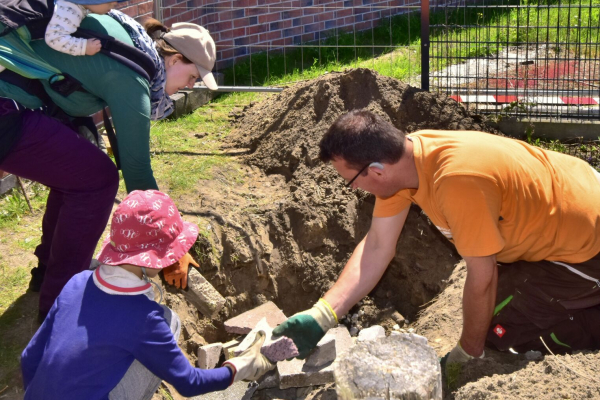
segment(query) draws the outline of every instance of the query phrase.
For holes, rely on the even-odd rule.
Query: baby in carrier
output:
[[[97,39],[92,39],[78,38],[71,35],[79,28],[83,19],[90,13],[101,14],[105,14],[115,7],[118,2],[127,1],[125,0],[106,2],[99,0],[56,0],[53,14],[46,29],[45,38],[46,43],[54,50],[75,56],[89,55],[93,55],[99,52],[101,48],[101,42]]]

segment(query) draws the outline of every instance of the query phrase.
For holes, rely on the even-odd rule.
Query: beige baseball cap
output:
[[[191,23],[184,22],[173,24],[169,32],[165,33],[162,37],[165,41],[195,64],[203,81],[208,88],[215,91],[218,87],[212,72],[216,59],[216,46],[212,38],[207,30],[201,26]]]

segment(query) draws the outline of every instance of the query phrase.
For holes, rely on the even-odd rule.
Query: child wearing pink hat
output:
[[[183,221],[172,200],[164,193],[152,190],[131,192],[113,214],[110,232],[98,257],[101,265],[93,271],[84,271],[74,276],[64,287],[43,323],[22,354],[21,360],[26,399],[84,399],[89,400],[136,399],[151,399],[162,379],[171,384],[184,396],[194,396],[212,391],[222,390],[238,380],[254,380],[275,366],[259,352],[265,336],[260,336],[251,348],[237,357],[227,361],[219,368],[207,370],[192,367],[177,345],[180,323],[178,316],[170,309],[154,301],[154,293],[149,278],[156,276],[161,269],[176,262],[188,252],[197,238],[198,228],[194,224]]]

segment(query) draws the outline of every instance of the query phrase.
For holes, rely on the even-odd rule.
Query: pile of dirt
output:
[[[492,130],[478,117],[470,116],[461,105],[448,97],[421,91],[392,78],[385,77],[366,69],[356,69],[340,73],[333,73],[292,86],[260,103],[247,107],[237,119],[237,128],[230,137],[234,144],[251,151],[244,161],[267,174],[285,177],[286,196],[275,210],[266,213],[268,235],[273,251],[262,259],[275,280],[279,293],[293,293],[295,296],[280,296],[274,300],[288,314],[301,310],[309,306],[332,285],[353,249],[368,230],[374,199],[368,194],[347,189],[333,168],[318,161],[318,144],[323,134],[336,118],[350,110],[364,108],[380,115],[408,133],[421,129]],[[454,250],[416,207],[411,213],[398,246],[397,255],[378,287],[371,294],[375,304],[364,314],[363,327],[381,320],[381,314],[397,310],[409,318],[413,318],[420,306],[433,298],[439,291],[458,259]]]

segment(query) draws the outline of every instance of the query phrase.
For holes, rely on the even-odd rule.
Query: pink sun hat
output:
[[[128,264],[155,269],[161,269],[173,264],[182,258],[190,249],[195,242],[198,235],[198,228],[195,224],[183,221],[173,201],[167,194],[154,190],[141,191],[137,190],[130,193],[117,208],[112,216],[110,233],[103,243],[102,248],[96,258],[103,264],[112,265]]]

